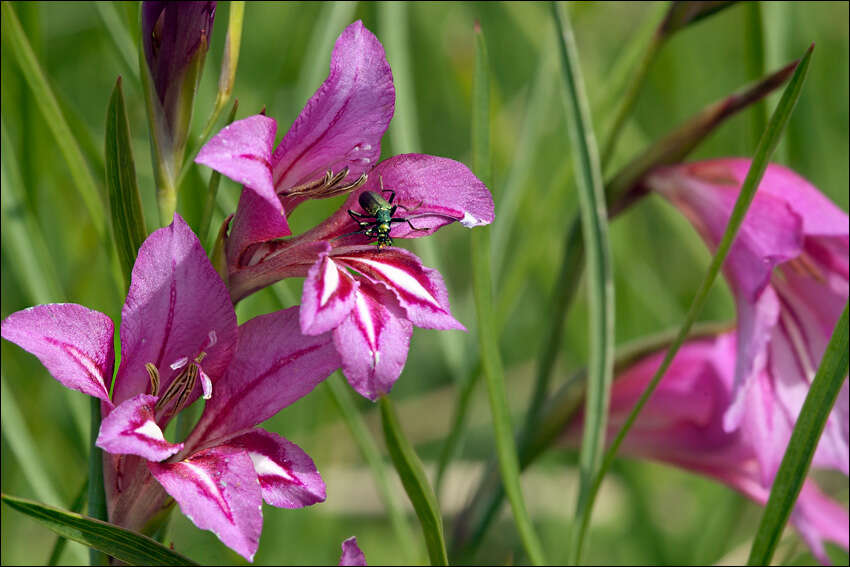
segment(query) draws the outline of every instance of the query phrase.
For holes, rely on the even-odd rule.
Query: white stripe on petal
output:
[[[207,488],[207,493],[212,495],[219,507],[229,515],[230,508],[221,493],[220,488],[214,480],[210,476],[207,470],[192,464],[188,461],[183,461],[178,464],[191,470],[192,477],[196,479]]]
[[[376,271],[384,276],[388,281],[418,298],[442,310],[441,306],[437,299],[417,280],[405,271],[401,269],[391,265],[377,261],[358,257],[351,259],[355,262],[361,262],[371,267]]]
[[[133,431],[145,437],[159,441],[166,441],[161,430],[155,422],[151,420],[149,420]]]
[[[251,459],[255,470],[258,476],[275,476],[280,477],[289,482],[294,482],[296,479],[277,463],[265,455],[255,452],[249,452],[249,456]]]
[[[323,285],[322,296],[320,302],[320,307],[323,307],[338,288],[340,284],[340,277],[337,265],[333,261],[326,257],[324,273],[322,280],[322,287]]]
[[[362,324],[362,327],[365,332],[366,337],[371,347],[374,351],[377,347],[377,342],[376,331],[374,323],[367,301],[361,293],[356,294],[355,307],[358,318]]]

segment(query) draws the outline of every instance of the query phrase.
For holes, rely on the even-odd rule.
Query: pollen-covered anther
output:
[[[336,174],[330,169],[327,170],[322,178],[291,188],[284,193],[287,197],[298,196],[307,196],[311,198],[327,198],[347,193],[356,189],[365,184],[368,177],[366,173],[361,174],[355,181],[348,183],[343,182],[350,172],[349,167],[345,167]]]
[[[159,372],[155,365],[149,362],[144,365],[149,375],[150,380],[151,384],[151,395],[156,396],[158,395],[159,388],[160,382]]]

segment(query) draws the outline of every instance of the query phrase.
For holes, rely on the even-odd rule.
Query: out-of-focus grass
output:
[[[429,3],[409,5],[409,50],[421,150],[470,163],[471,82],[473,63],[473,22],[478,18],[488,38],[492,86],[493,191],[498,197],[512,163],[541,56],[552,44],[548,5],[530,3]],[[585,549],[587,563],[703,563],[730,557],[753,536],[760,513],[724,487],[661,465],[623,461],[603,489]],[[271,420],[266,426],[303,446],[328,480],[328,502],[306,510],[264,509],[265,526],[256,564],[337,563],[342,539],[356,534],[370,564],[394,563],[402,556],[372,487],[371,480],[327,392],[321,388]],[[103,311],[118,321],[121,303],[90,216],[74,190],[68,169],[3,39],[1,78],[2,118],[20,177],[19,192],[46,244],[49,267],[59,280],[51,301],[72,301]],[[818,44],[807,84],[776,158],[811,180],[846,211],[848,206],[848,5],[843,3],[762,4],[768,70],[797,56],[811,42]],[[103,140],[107,103],[117,75],[125,75],[125,93],[145,217],[157,218],[143,101],[95,6],[87,3],[14,4],[15,9],[99,183],[103,184]],[[576,210],[574,180],[565,177],[564,116],[558,97],[551,97],[530,175],[507,240],[506,257],[531,256],[503,332],[501,350],[513,411],[525,406],[553,286],[564,225]],[[711,257],[685,219],[658,199],[649,198],[610,226],[617,300],[617,343],[679,324]],[[735,6],[677,35],[660,53],[613,159],[611,171],[629,159],[649,140],[748,80],[747,7]],[[263,108],[278,121],[280,139],[304,103],[299,90],[303,65],[314,64],[311,40],[327,8],[315,3],[248,3],[235,95],[240,101],[239,119]],[[4,340],[0,348],[4,375],[34,439],[32,451],[69,505],[86,474],[86,449],[80,445],[73,410],[83,395],[64,391],[34,358]],[[455,390],[436,331],[415,330],[406,369],[393,391],[400,419],[427,467],[437,458],[451,418]],[[651,6],[634,3],[581,3],[570,8],[591,102],[607,95],[608,73]],[[549,560],[563,563],[575,478],[575,456],[554,452],[529,470],[522,486]],[[473,393],[470,433],[443,489],[443,512],[450,515],[462,504],[476,467],[494,452],[483,387]],[[473,326],[468,231],[454,225],[433,235],[456,318]],[[45,560],[55,537],[23,516],[2,507],[2,564],[37,564]],[[179,551],[203,563],[243,562],[211,535],[176,513],[169,536]],[[753,154],[748,112],[730,120],[695,152],[695,158]],[[554,383],[587,360],[585,293],[580,293],[570,316]],[[193,125],[198,134],[214,102],[228,7],[221,2]],[[2,242],[2,317],[31,304],[24,272]],[[487,537],[480,560],[501,564],[522,552],[514,527],[505,517]],[[4,437],[2,444],[2,492],[35,497]],[[194,170],[180,204],[190,222],[198,223],[209,170]],[[291,219],[295,232],[311,227],[341,204],[335,201],[305,203]],[[701,317],[706,320],[731,319],[735,310],[724,284],[717,284]],[[267,290],[239,304],[240,321],[276,307]],[[352,12],[380,37],[378,7],[362,1]],[[123,3],[115,6],[131,37],[138,37],[136,6]],[[238,186],[226,179],[221,182],[219,202],[236,202]],[[378,432],[377,408],[358,399],[370,428]],[[846,502],[846,481],[828,474],[826,484]],[[522,231],[533,231],[532,249],[517,248]],[[812,561],[802,547],[788,556],[793,563]],[[4,208],[3,224],[22,213]],[[299,298],[300,281],[286,284]],[[387,136],[383,155],[395,153]],[[597,130],[608,117],[594,114]],[[224,218],[220,210],[213,217],[214,228]]]

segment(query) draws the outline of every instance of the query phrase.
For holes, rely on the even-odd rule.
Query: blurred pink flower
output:
[[[339,562],[339,566],[365,567],[367,564],[363,553],[357,544],[356,537],[352,537],[343,541],[342,546],[342,554]]]
[[[262,500],[276,507],[297,508],[325,500],[325,486],[311,458],[293,442],[255,426],[304,396],[341,364],[328,334],[309,337],[300,333],[297,308],[257,317],[238,327],[227,289],[213,268],[197,238],[177,214],[172,224],[151,234],[142,245],[135,264],[121,322],[121,360],[111,398],[108,391],[114,367],[113,323],[106,315],[75,304],[41,305],[11,314],[2,323],[2,336],[37,356],[57,380],[68,387],[101,399],[103,418],[96,445],[104,449],[104,476],[110,522],[139,531],[167,504],[169,494],[199,528],[211,530],[227,545],[251,561],[257,548],[262,527]],[[184,443],[170,443],[162,434],[171,418],[202,395],[207,400],[201,418]]]
[[[782,458],[793,427],[829,339],[848,298],[848,216],[799,175],[779,165],[769,164],[744,222],[724,266],[724,273],[735,297],[738,315],[738,348],[730,403],[724,414],[724,430],[729,433],[740,428],[759,459],[762,485],[771,482]],[[745,159],[719,159],[659,169],[647,178],[646,185],[666,197],[689,218],[711,248],[717,247],[751,162]],[[813,461],[814,466],[834,468],[848,475],[850,464],[850,395],[845,381]]]
[[[758,444],[741,429],[729,431],[724,427],[724,416],[733,400],[733,383],[737,356],[736,333],[730,332],[719,336],[689,341],[683,345],[626,437],[621,449],[623,454],[662,461],[721,481],[762,505],[767,502],[773,479],[765,481],[758,454]],[[823,544],[824,540],[834,541],[848,550],[850,523],[847,511],[821,493],[813,481],[808,480],[804,485],[791,516],[791,521],[820,561],[828,562]],[[663,359],[665,352],[661,351],[645,357],[620,374],[615,380],[611,394],[608,436],[613,439]],[[565,442],[574,447],[580,442],[583,417],[579,414],[568,425]],[[784,407],[776,399],[759,410],[769,419],[786,420]],[[766,382],[770,380],[769,369],[762,369],[759,373]],[[827,441],[822,437],[821,446]]]

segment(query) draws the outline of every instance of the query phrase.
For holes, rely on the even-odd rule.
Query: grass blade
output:
[[[43,69],[39,64],[10,2],[2,2],[3,35],[9,40],[21,71],[33,94],[33,98],[39,106],[46,122],[55,137],[58,148],[66,160],[72,179],[89,213],[89,220],[95,228],[102,241],[106,238],[106,227],[103,213],[105,209],[95,181],[85,161],[82,151],[60,109],[59,104],[49,84]]]
[[[505,390],[502,363],[498,348],[497,329],[492,299],[490,227],[478,227],[471,236],[471,255],[473,267],[473,286],[478,325],[478,337],[483,369],[487,382],[495,439],[501,474],[512,509],[517,529],[530,562],[535,565],[545,564],[541,546],[530,519],[523,498],[519,481],[519,466]],[[473,116],[472,133],[473,155],[473,171],[487,185],[490,179],[489,72],[486,47],[480,26],[476,24],[475,35],[476,54],[473,81]]]
[[[553,14],[557,24],[565,85],[568,125],[579,193],[582,232],[587,264],[590,313],[590,354],[588,364],[588,390],[585,405],[585,418],[579,462],[580,481],[576,512],[577,525],[588,514],[592,481],[598,470],[604,448],[608,408],[614,361],[614,296],[610,249],[607,228],[607,214],[600,165],[575,45],[570,24],[563,6],[553,3]]]
[[[37,502],[4,494],[1,501],[10,507],[35,519],[60,535],[96,549],[130,565],[196,565],[198,564],[158,543],[151,538],[111,524]]]
[[[335,40],[343,28],[351,22],[357,5],[357,1],[343,1],[324,4],[308,46],[305,51],[309,56],[303,65],[297,82],[294,99],[299,104],[304,104],[319,85],[323,76],[328,70],[328,63]]]
[[[676,339],[668,350],[663,361],[623,425],[605,456],[602,466],[593,483],[587,513],[576,531],[577,536],[571,552],[576,561],[580,558],[581,547],[589,522],[592,505],[602,480],[614,459],[620,446],[641,410],[671,363],[676,353],[686,338],[704,304],[742,223],[766,168],[802,90],[813,49],[813,44],[799,62],[775,110],[760,142],[720,243],[712,260],[705,277],[696,293],[684,322]]]
[[[382,396],[379,400],[379,404],[386,444],[391,458],[421,524],[430,559],[432,565],[449,565],[445,545],[442,519],[437,500],[425,474],[422,464],[403,432],[399,423],[391,402],[388,397]]]
[[[400,547],[407,561],[414,564],[421,561],[419,557],[419,547],[414,538],[413,533],[389,484],[384,461],[377,443],[367,427],[355,404],[351,391],[338,372],[327,379],[325,383],[338,409],[356,444],[373,475],[377,489],[385,507]]]
[[[122,21],[120,16],[113,2],[96,2],[95,6],[102,21],[116,50],[120,55],[127,70],[130,74],[137,85],[139,84],[139,80],[138,59],[136,55],[136,48],[132,37]]]
[[[799,415],[783,458],[774,480],[770,495],[749,555],[748,565],[769,565],[775,550],[806,477],[817,445],[840,390],[848,374],[848,332],[848,305],[846,305],[833,333]]]
[[[109,200],[113,231],[116,247],[126,283],[129,284],[137,253],[147,234],[137,182],[129,126],[123,94],[121,77],[119,77],[112,93],[107,112],[105,141],[106,183]]]

